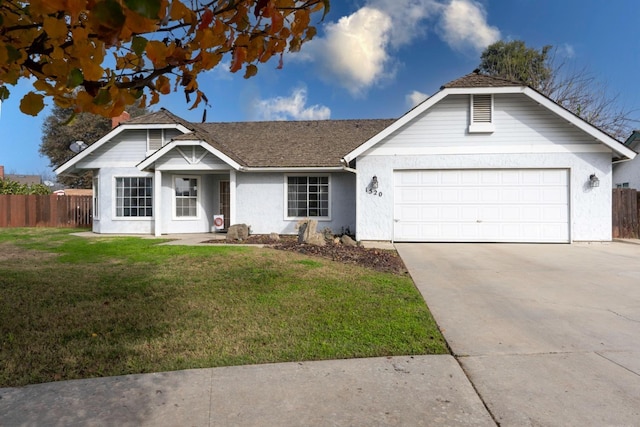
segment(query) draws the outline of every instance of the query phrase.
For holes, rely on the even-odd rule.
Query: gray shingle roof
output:
[[[503,87],[526,86],[525,84],[498,77],[481,74],[475,70],[474,72],[452,81],[442,86],[441,89],[450,88],[465,88],[488,87]]]
[[[366,120],[281,121],[267,122],[242,122],[190,124],[195,130],[192,134],[181,135],[175,140],[203,140],[245,167],[336,167],[341,165],[340,160],[348,153],[393,123],[396,119],[370,119]]]

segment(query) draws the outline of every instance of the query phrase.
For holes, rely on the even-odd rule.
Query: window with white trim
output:
[[[286,197],[287,209],[286,213],[288,218],[329,218],[329,199],[330,183],[329,176],[287,176],[287,188]]]
[[[199,179],[196,177],[175,177],[174,181],[175,195],[175,216],[178,218],[194,218],[198,216],[198,195]]]
[[[470,100],[470,124],[468,129],[470,133],[486,133],[493,132],[495,128],[493,120],[494,107],[493,102],[493,94],[472,94]]]
[[[99,178],[95,176],[92,180],[93,188],[92,187],[93,195],[93,218],[98,220],[99,216]]]
[[[153,217],[153,183],[151,177],[115,177],[115,217]]]
[[[623,183],[618,183],[616,184],[616,188],[629,188],[629,183],[627,182]]]

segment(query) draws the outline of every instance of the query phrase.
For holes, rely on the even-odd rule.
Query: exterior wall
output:
[[[273,232],[281,234],[295,234],[298,220],[286,219],[285,206],[285,200],[286,182],[284,173],[238,173],[236,177],[237,182],[236,193],[236,208],[237,218],[236,223],[245,223],[250,226],[253,234],[267,234]],[[348,228],[352,233],[355,229],[355,177],[351,172],[330,173],[330,220],[319,220],[318,225],[318,231],[328,227],[332,229],[334,233],[340,233]]]
[[[628,183],[630,187],[640,191],[640,156],[637,156],[635,159],[613,165],[613,183],[612,181],[613,188],[616,188],[616,184]]]
[[[101,146],[89,156],[78,163],[78,168],[93,169],[109,167],[133,167],[146,158],[147,134],[146,130],[126,130],[117,135],[110,141]]]
[[[151,218],[143,217],[137,218],[133,217],[119,218],[115,218],[115,177],[153,177],[153,173],[145,173],[134,167],[126,167],[120,168],[106,167],[94,172],[94,177],[98,177],[99,207],[99,216],[93,220],[93,231],[97,233],[150,234],[153,232],[153,228],[155,216]]]
[[[213,179],[211,175],[201,174],[191,172],[179,173],[162,173],[162,192],[161,197],[163,209],[161,216],[161,234],[189,233],[197,233],[210,232],[213,221],[211,212],[212,210],[214,195],[218,190],[213,185]],[[174,177],[188,177],[199,178],[198,201],[198,217],[185,219],[179,218],[175,216],[175,204]]]
[[[393,170],[414,169],[466,169],[569,168],[570,180],[571,239],[575,241],[611,241],[611,188],[612,182],[611,151],[588,136],[521,95],[496,95],[494,101],[494,113],[495,133],[469,134],[467,130],[469,123],[469,96],[449,96],[357,159],[358,181],[357,239],[362,240],[391,240],[393,236]],[[374,175],[378,177],[380,197],[368,194],[365,190]],[[588,183],[589,176],[594,173],[600,178],[600,188],[591,188]]]

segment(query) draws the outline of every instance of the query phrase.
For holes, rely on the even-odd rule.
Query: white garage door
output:
[[[568,171],[564,169],[492,169],[488,170],[442,170],[398,171],[394,172],[394,240],[399,241],[468,242],[569,242],[569,210]]]

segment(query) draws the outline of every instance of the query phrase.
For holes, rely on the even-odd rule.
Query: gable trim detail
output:
[[[181,149],[181,147],[202,147],[205,151],[210,153],[217,157],[235,170],[241,170],[242,166],[220,151],[216,149],[209,144],[201,140],[193,141],[184,140],[176,141],[175,140],[168,143],[163,147],[137,165],[140,170],[145,170],[170,151],[175,147],[184,159],[191,164],[193,164],[192,160],[187,157]],[[196,161],[199,162],[203,156]]]

